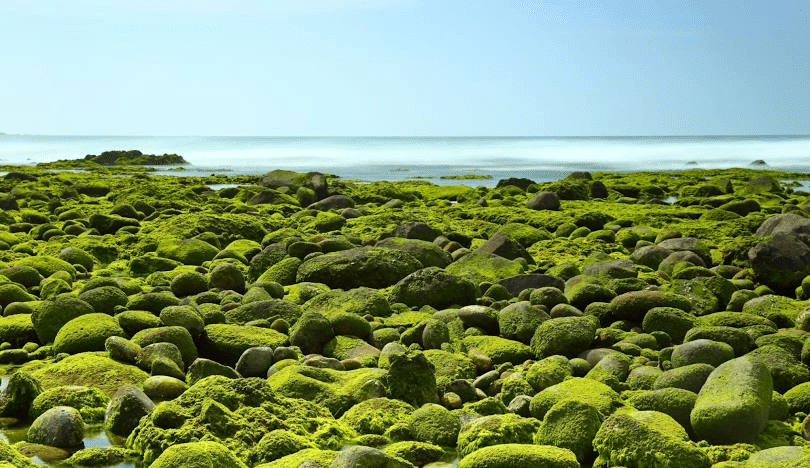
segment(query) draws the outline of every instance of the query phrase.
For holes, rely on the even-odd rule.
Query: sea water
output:
[[[143,136],[41,136],[0,134],[0,164],[31,164],[62,159],[75,159],[109,150],[137,149],[147,154],[177,153],[191,163],[181,171],[159,171],[170,175],[207,175],[212,173],[259,174],[275,169],[329,172],[345,179],[378,180],[400,180],[420,178],[442,183],[459,183],[441,176],[473,174],[491,176],[490,180],[470,180],[463,183],[492,186],[498,179],[508,177],[525,177],[538,181],[556,180],[573,171],[630,171],[741,167],[749,166],[753,161],[764,161],[768,168],[787,171],[810,172],[810,136],[655,136],[633,137],[165,137]]]

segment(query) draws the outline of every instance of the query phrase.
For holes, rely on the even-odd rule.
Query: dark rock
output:
[[[794,235],[778,232],[770,239],[750,249],[748,255],[753,270],[757,280],[771,287],[775,292],[793,297],[796,287],[800,285],[804,277],[810,274],[810,248]]]
[[[105,428],[114,434],[124,437],[127,437],[137,426],[141,418],[147,414],[154,408],[154,404],[150,398],[136,386],[129,384],[125,384],[117,391],[110,401],[105,412]]]
[[[553,287],[561,290],[566,286],[561,278],[555,276],[543,274],[522,274],[499,280],[498,283],[505,287],[512,296],[518,296],[522,290],[533,288]]]
[[[497,182],[496,187],[497,188],[508,186],[514,186],[520,188],[525,191],[529,186],[536,183],[532,180],[527,178],[511,178],[501,179]]]
[[[332,195],[310,205],[306,208],[321,211],[336,209],[352,208],[356,205],[353,200],[347,196],[337,194],[339,195]]]
[[[73,448],[81,445],[84,437],[84,420],[77,409],[66,406],[57,406],[47,410],[34,421],[28,431],[27,442],[62,448]]]
[[[540,192],[527,201],[527,208],[535,210],[549,210],[556,211],[560,210],[560,197],[554,192]]]
[[[478,248],[475,252],[479,254],[494,254],[512,260],[519,258],[525,258],[529,264],[535,264],[534,260],[521,244],[513,240],[503,232],[497,232]]]
[[[475,302],[476,287],[473,283],[465,279],[452,275],[437,267],[429,267],[414,272],[402,279],[394,286],[388,299],[392,303],[400,302],[413,306],[420,306],[429,305],[436,308],[442,308],[454,305],[465,305]]]
[[[420,221],[410,221],[398,226],[391,231],[382,235],[381,238],[394,237],[400,237],[412,239],[416,239],[431,242],[437,237],[441,235],[441,231],[432,227],[425,223]]]

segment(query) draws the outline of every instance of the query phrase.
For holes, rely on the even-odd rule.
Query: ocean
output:
[[[441,183],[460,183],[440,177],[469,174],[485,175],[493,178],[463,181],[472,185],[494,185],[498,179],[509,177],[525,177],[538,181],[556,180],[573,171],[629,171],[745,167],[758,160],[764,161],[770,169],[810,173],[810,136],[656,136],[634,137],[169,137],[143,136],[49,136],[0,134],[0,164],[32,164],[60,159],[75,159],[109,150],[137,149],[148,154],[178,153],[191,163],[182,171],[158,171],[171,175],[260,174],[275,169],[328,172],[350,180],[400,180],[419,178]]]

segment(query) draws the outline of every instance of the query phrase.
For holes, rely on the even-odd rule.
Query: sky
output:
[[[548,0],[229,0],[166,1],[162,0],[3,0],[0,5],[0,133],[87,135],[444,136],[502,136],[810,134],[810,0],[755,1],[751,0]]]

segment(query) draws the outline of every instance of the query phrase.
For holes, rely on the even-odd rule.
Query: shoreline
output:
[[[553,181],[507,178],[461,180],[351,181],[324,174],[277,170],[259,176],[160,174],[143,167],[105,167],[86,172],[51,171],[47,166],[2,166],[0,178],[0,361],[9,377],[0,412],[6,423],[28,432],[22,441],[0,446],[0,456],[25,466],[27,456],[58,455],[89,466],[138,464],[182,465],[184,453],[203,453],[234,466],[288,467],[310,460],[327,465],[349,456],[380,457],[397,466],[463,467],[483,463],[507,465],[521,453],[540,464],[554,458],[569,467],[598,463],[645,464],[652,444],[676,466],[703,466],[784,452],[798,459],[810,458],[806,392],[810,391],[810,245],[810,189],[795,181],[810,181],[810,174],[746,168],[623,172],[575,172]],[[83,439],[83,424],[99,424],[120,438],[115,446],[88,450],[35,431],[47,415]],[[746,394],[740,401],[723,398],[728,391]],[[577,417],[578,431],[564,429]]]

